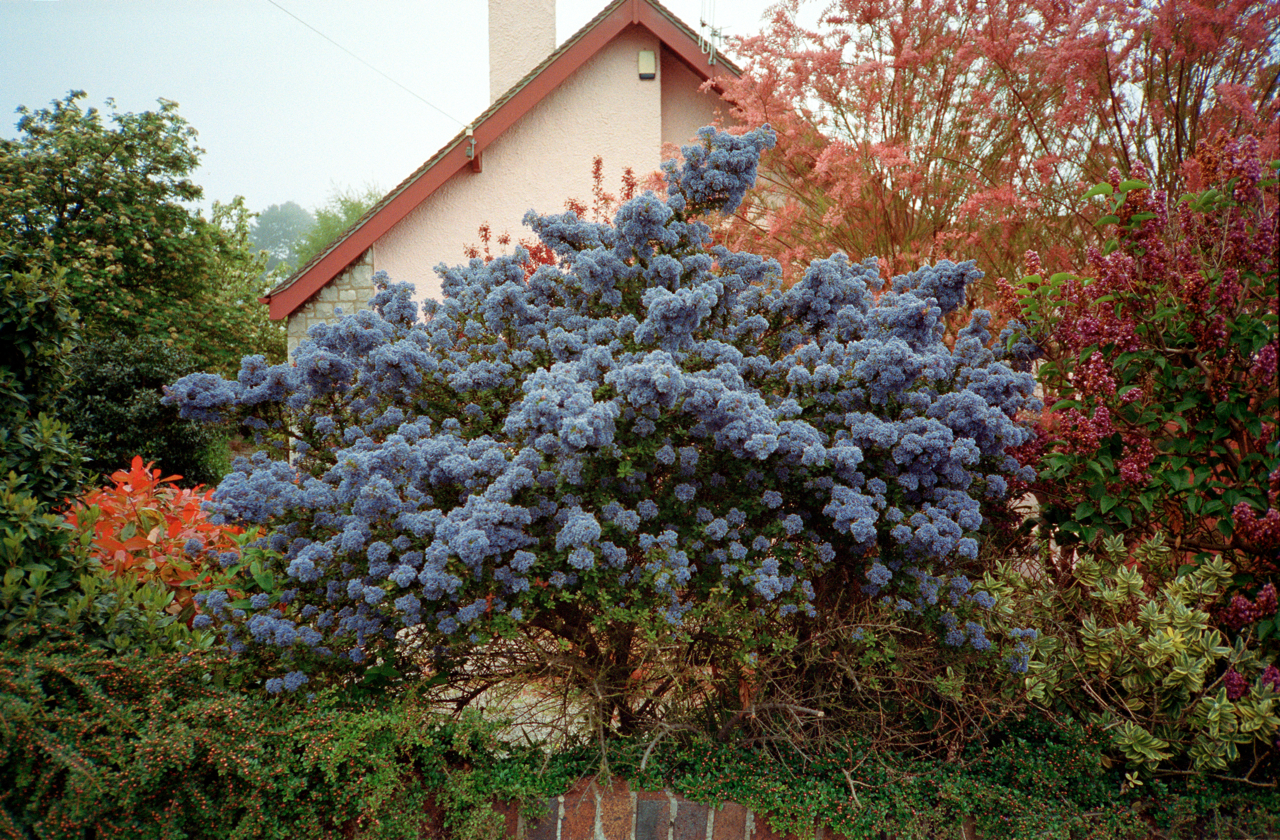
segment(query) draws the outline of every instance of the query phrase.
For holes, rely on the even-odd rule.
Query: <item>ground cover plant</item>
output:
[[[433,654],[428,672],[446,676],[475,647],[503,638],[552,652],[542,662],[596,701],[599,726],[629,733],[651,723],[671,686],[660,673],[650,682],[646,651],[674,640],[674,657],[730,697],[762,653],[854,601],[877,603],[945,651],[971,652],[1008,671],[1021,638],[983,620],[993,598],[970,587],[984,511],[1003,505],[1010,479],[1025,471],[1006,451],[1030,440],[1018,412],[1037,406],[1024,362],[986,332],[980,312],[953,348],[942,341],[942,317],[960,307],[976,267],[945,262],[881,284],[876,262],[852,263],[841,255],[814,262],[802,282],[783,290],[776,262],[709,244],[709,228],[696,216],[733,209],[753,180],[759,152],[773,142],[768,130],[736,136],[708,129],[667,172],[668,196],[645,194],[622,204],[611,223],[586,222],[573,213],[526,219],[561,262],[526,275],[523,253],[444,271],[444,297],[420,321],[408,287],[384,285],[371,307],[314,330],[287,367],[247,357],[236,381],[198,373],[176,382],[169,397],[191,418],[243,417],[288,441],[292,456],[241,461],[214,493],[213,508],[230,522],[267,528],[249,598],[232,602],[218,592],[202,596],[202,609],[233,649],[260,657],[268,691],[297,691],[326,672],[383,673],[408,666],[406,640]]]
[[[422,836],[496,837],[481,832],[492,825],[491,796],[538,799],[568,786],[584,770],[581,756],[566,755],[550,766],[542,752],[504,745],[494,737],[494,726],[472,718],[458,723],[431,717],[407,697],[370,703],[330,694],[308,704],[292,704],[210,683],[208,676],[229,666],[225,656],[188,657],[106,653],[75,640],[36,639],[34,644],[0,650],[0,803],[0,837],[48,840],[99,838],[414,838]]]
[[[1275,791],[1193,777],[1125,787],[1120,770],[1105,767],[1105,736],[1095,725],[1055,724],[1037,715],[992,729],[956,760],[919,759],[882,751],[855,737],[823,755],[730,744],[687,733],[652,744],[648,738],[615,740],[601,749],[579,747],[551,755],[498,740],[498,724],[469,714],[456,721],[438,719],[414,692],[358,700],[341,692],[325,692],[307,704],[212,685],[207,674],[235,665],[224,654],[194,658],[106,654],[75,641],[42,641],[24,650],[0,650],[0,819],[0,836],[16,838],[249,838],[253,837],[412,838],[424,836],[487,840],[504,836],[505,821],[493,805],[519,800],[530,821],[545,813],[544,802],[586,776],[605,783],[603,768],[643,789],[671,789],[700,803],[743,802],[776,830],[810,836],[820,822],[852,836],[934,837],[972,826],[982,838],[1125,838],[1260,837],[1275,833],[1280,806]]]

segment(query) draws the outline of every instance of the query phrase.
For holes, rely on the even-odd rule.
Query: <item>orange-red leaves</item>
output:
[[[209,522],[202,506],[214,493],[200,486],[189,490],[175,486],[180,476],[161,477],[161,472],[135,455],[128,470],[118,470],[110,476],[113,485],[91,491],[73,504],[66,517],[73,526],[90,532],[90,551],[113,576],[133,574],[141,581],[158,581],[171,589],[175,597],[170,610],[189,619],[195,614],[193,582],[201,578],[206,559],[213,553],[236,550],[235,538],[244,529]],[[191,555],[185,548],[193,539],[201,545],[201,554]]]

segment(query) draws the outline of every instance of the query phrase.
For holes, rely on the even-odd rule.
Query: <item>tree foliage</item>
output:
[[[174,407],[162,404],[164,387],[180,376],[200,370],[200,363],[185,351],[150,335],[133,338],[99,339],[82,342],[71,355],[71,381],[64,394],[66,422],[85,453],[84,470],[98,481],[126,465],[136,456],[158,463],[167,473],[178,473],[186,486],[217,483],[229,469],[228,429],[181,419]]]
[[[268,256],[266,270],[270,271],[291,258],[295,243],[315,225],[316,220],[314,216],[295,202],[289,201],[282,205],[273,204],[258,214],[251,226],[250,237],[254,247],[266,252]]]
[[[248,241],[248,214],[239,198],[227,206],[215,203],[209,220],[188,206],[203,194],[190,178],[202,152],[195,144],[195,131],[178,115],[176,103],[161,99],[157,111],[104,114],[81,105],[85,93],[77,91],[41,110],[19,109],[18,138],[0,140],[0,271],[61,270],[87,337],[158,336],[193,353],[206,369],[225,369],[249,351],[265,352],[279,359],[284,344],[278,326],[269,323],[259,303],[261,263]]]
[[[1200,139],[1254,132],[1267,155],[1276,155],[1277,125],[1277,0],[1123,3],[1111,0],[1067,4],[1035,0],[994,3],[923,0],[839,0],[818,14],[816,26],[805,26],[812,4],[780,2],[764,32],[737,44],[748,71],[729,93],[748,125],[772,124],[779,132],[779,146],[764,159],[765,185],[742,204],[727,242],[778,257],[789,274],[799,275],[811,253],[875,254],[895,273],[941,258],[973,257],[994,276],[1017,277],[1023,252],[1033,248],[1055,264],[1076,265],[1093,216],[1078,209],[1079,188],[1104,180],[1110,166],[1129,172],[1141,162],[1156,188],[1177,192],[1183,183],[1183,164]]]
[[[343,233],[383,197],[381,190],[372,184],[361,189],[351,188],[334,188],[324,205],[314,210],[314,223],[307,230],[295,238],[290,248],[288,262],[290,270],[296,270],[324,251]]]

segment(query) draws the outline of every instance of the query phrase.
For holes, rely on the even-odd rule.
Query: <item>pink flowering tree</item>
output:
[[[1025,250],[1035,249],[1053,264],[1083,268],[1083,246],[1095,241],[1095,214],[1076,199],[1087,186],[1104,180],[1112,165],[1127,173],[1143,165],[1153,186],[1175,195],[1186,185],[1185,161],[1200,139],[1254,133],[1268,161],[1277,148],[1276,45],[1278,0],[1156,0],[1140,3],[1099,0],[1068,4],[1034,0],[988,3],[927,0],[837,0],[814,18],[812,3],[779,2],[762,34],[738,42],[747,71],[730,93],[747,125],[772,124],[779,143],[762,161],[762,183],[739,208],[725,244],[773,255],[794,276],[815,252],[880,256],[889,272],[907,271],[940,258],[974,257],[990,277],[1017,277]]]
[[[1243,599],[1276,577],[1280,552],[1280,435],[1280,398],[1277,389],[1277,196],[1276,163],[1262,166],[1257,139],[1247,137],[1202,144],[1190,162],[1201,190],[1172,203],[1161,190],[1150,188],[1142,165],[1123,182],[1117,172],[1091,192],[1105,197],[1103,227],[1113,238],[1088,252],[1089,277],[1042,273],[1036,255],[1030,255],[1032,273],[1018,290],[1025,313],[1049,358],[1039,371],[1050,409],[1041,425],[1039,441],[1023,451],[1027,460],[1043,457],[1044,470],[1035,489],[1044,518],[1061,540],[1091,543],[1105,533],[1165,531],[1187,558],[1223,555],[1234,562]],[[1273,588],[1268,607],[1224,624],[1236,631],[1275,614]],[[1276,634],[1273,620],[1259,634]]]

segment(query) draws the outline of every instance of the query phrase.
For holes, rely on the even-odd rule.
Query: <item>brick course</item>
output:
[[[565,794],[548,800],[546,817],[531,824],[520,821],[518,830],[506,836],[520,840],[801,840],[795,835],[774,833],[766,821],[738,803],[726,803],[716,808],[693,802],[670,791],[633,791],[622,781],[603,788],[591,780],[584,780]],[[841,837],[818,826],[815,840],[836,840]],[[514,821],[508,817],[509,832]]]

